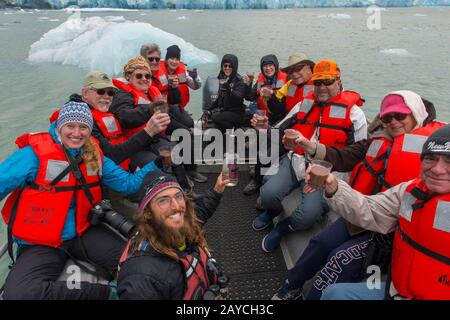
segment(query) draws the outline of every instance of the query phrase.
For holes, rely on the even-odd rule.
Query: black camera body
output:
[[[98,225],[102,222],[104,222],[116,230],[122,235],[128,239],[132,234],[135,228],[135,224],[134,223],[112,209],[110,201],[105,199],[91,209],[89,216],[89,221],[91,225]]]

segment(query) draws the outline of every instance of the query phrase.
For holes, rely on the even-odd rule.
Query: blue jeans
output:
[[[385,294],[386,283],[384,282],[381,283],[380,289],[369,289],[365,281],[360,283],[340,283],[331,285],[323,292],[321,300],[384,300]]]
[[[296,230],[305,230],[310,228],[317,220],[323,214],[329,210],[327,203],[323,198],[322,192],[318,191],[311,193],[303,193],[304,180],[298,181],[291,164],[291,161],[286,155],[280,160],[278,172],[274,175],[265,177],[265,182],[260,191],[261,199],[263,208],[267,210],[280,211],[282,207],[281,202],[295,188],[300,187],[302,191],[302,197],[299,204],[290,217],[290,225]]]
[[[362,268],[366,248],[372,236],[371,232],[367,231],[353,236],[349,235],[346,225],[346,221],[342,218],[340,218],[313,237],[293,268],[289,271],[288,276],[289,283],[292,287],[301,288],[307,280],[315,276],[312,288],[306,296],[306,300],[316,300],[320,299],[323,290],[329,285],[338,282],[359,282],[367,276]]]

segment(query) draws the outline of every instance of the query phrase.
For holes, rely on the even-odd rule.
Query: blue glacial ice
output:
[[[208,51],[198,49],[192,44],[175,35],[154,27],[148,23],[134,22],[128,21],[121,17],[90,17],[86,18],[72,17],[57,27],[44,34],[41,39],[31,45],[28,58],[30,62],[36,63],[47,62],[74,65],[87,70],[100,70],[116,75],[120,74],[123,66],[130,57],[138,55],[141,45],[147,43],[158,43],[162,51],[162,56],[165,56],[165,48],[176,43],[180,47],[182,54],[180,58],[190,66],[196,66],[206,63],[217,63],[218,59],[216,55]]]
[[[117,8],[140,9],[173,8],[182,9],[270,9],[318,7],[354,7],[369,6],[375,4],[384,7],[400,7],[423,6],[450,6],[450,0],[42,0],[38,1],[30,0],[6,0],[6,3],[18,6],[36,8],[36,7],[57,9],[61,9],[73,5],[88,8]]]

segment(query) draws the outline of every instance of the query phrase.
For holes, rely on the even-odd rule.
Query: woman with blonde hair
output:
[[[94,265],[99,273],[112,279],[111,273],[115,272],[121,254],[126,243],[117,235],[103,225],[92,226],[89,221],[89,214],[93,206],[99,204],[102,199],[102,184],[118,192],[131,194],[137,192],[145,174],[157,168],[152,162],[134,174],[125,171],[108,158],[103,155],[95,139],[91,138],[93,119],[87,103],[70,101],[61,108],[58,118],[50,127],[49,132],[29,133],[20,136],[16,141],[20,149],[15,152],[0,164],[0,200],[12,192],[1,211],[8,228],[9,253],[13,259],[12,242],[16,242],[18,246],[15,263],[6,280],[4,291],[4,299],[106,299],[115,291],[106,285],[81,282],[70,289],[65,281],[57,281],[69,257],[73,259],[86,261]]]

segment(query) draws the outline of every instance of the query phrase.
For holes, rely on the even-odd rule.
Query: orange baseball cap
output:
[[[311,80],[334,79],[340,77],[340,70],[335,61],[331,60],[322,60],[316,64],[313,71],[313,75],[311,79]]]

